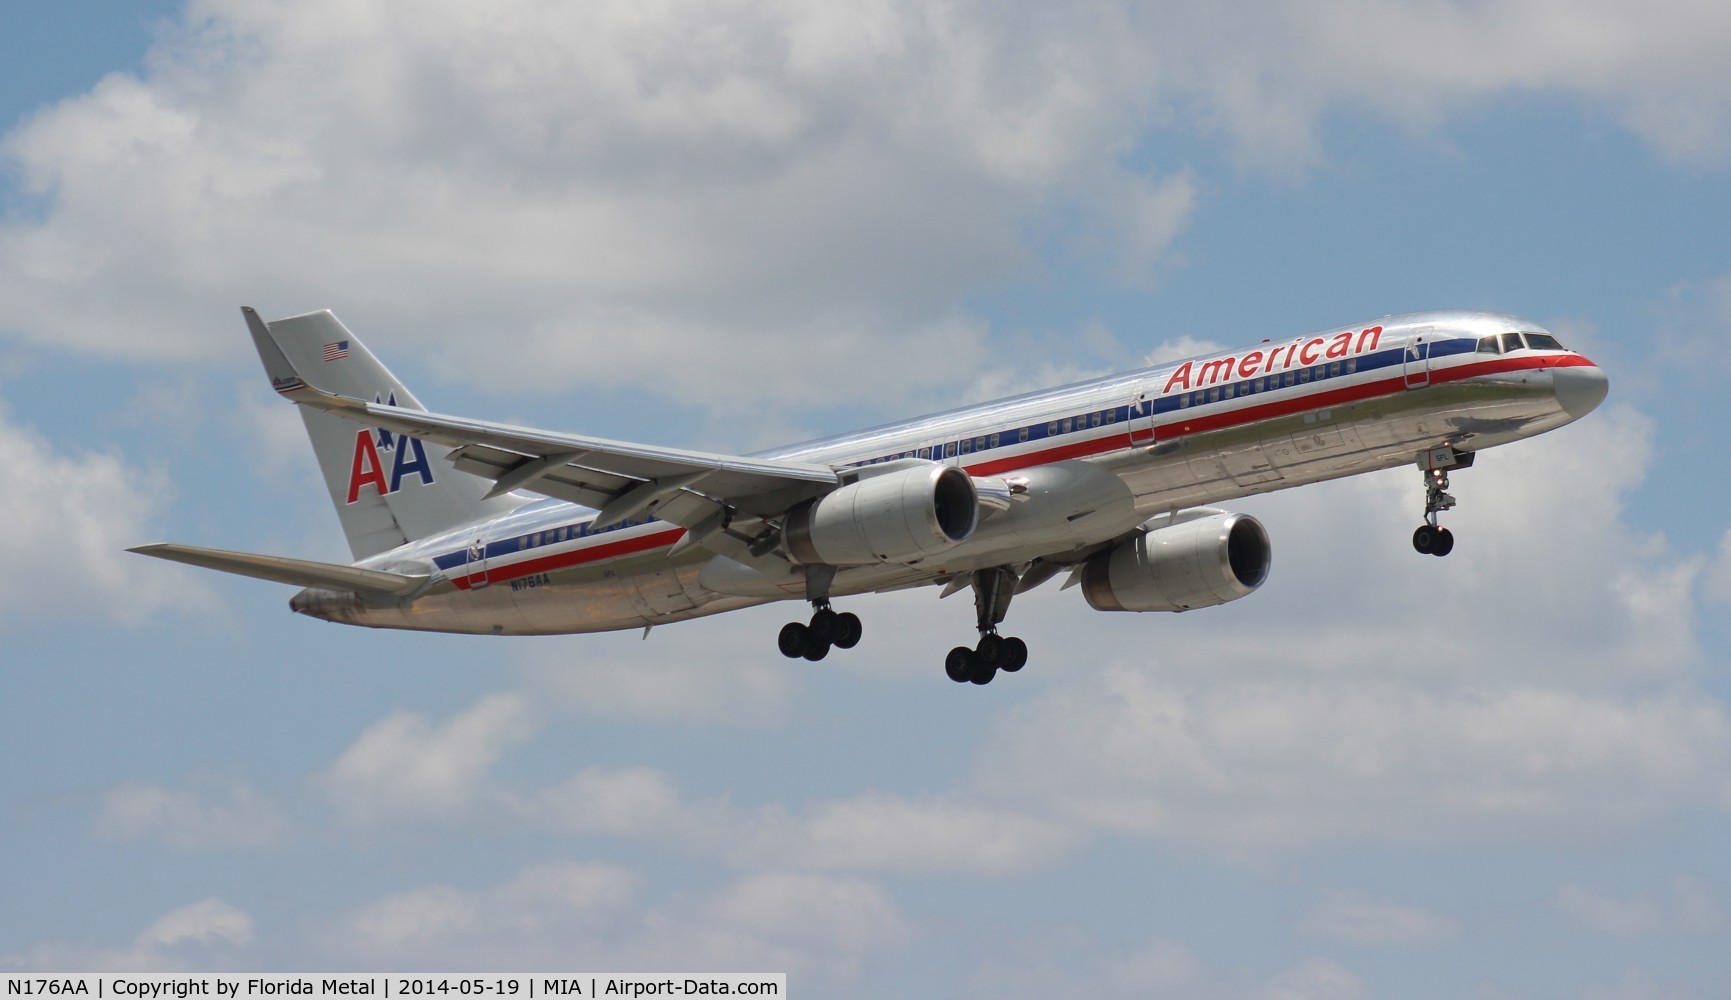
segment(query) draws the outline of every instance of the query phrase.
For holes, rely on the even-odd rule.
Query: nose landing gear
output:
[[[1448,468],[1469,468],[1474,457],[1473,453],[1456,452],[1453,448],[1446,446],[1432,449],[1420,455],[1419,462],[1424,474],[1426,491],[1425,508],[1425,523],[1415,530],[1411,538],[1416,552],[1442,557],[1453,551],[1455,539],[1451,531],[1439,525],[1439,513],[1456,507],[1457,499],[1447,492],[1449,484]]]

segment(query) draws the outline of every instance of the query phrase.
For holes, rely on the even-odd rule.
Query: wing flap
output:
[[[214,570],[287,584],[352,591],[360,595],[390,598],[405,597],[424,587],[430,579],[430,575],[409,575],[322,562],[169,543],[156,543],[129,548],[131,552]]]

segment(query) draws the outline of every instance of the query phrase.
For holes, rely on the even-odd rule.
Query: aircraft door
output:
[[[1428,327],[1414,334],[1407,342],[1403,363],[1405,387],[1410,390],[1425,388],[1430,384],[1430,352],[1433,331]]]
[[[483,534],[472,540],[468,546],[464,570],[471,590],[477,590],[488,586],[486,539]]]
[[[1154,443],[1154,393],[1148,385],[1139,386],[1128,407],[1127,431],[1131,447],[1150,445]]]

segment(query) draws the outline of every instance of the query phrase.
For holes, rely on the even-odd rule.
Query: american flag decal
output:
[[[323,361],[328,363],[348,357],[349,351],[349,344],[348,340],[344,340],[324,344],[323,349]]]

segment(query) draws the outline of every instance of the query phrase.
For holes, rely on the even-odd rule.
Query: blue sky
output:
[[[1719,444],[1731,303],[1731,85],[1720,67],[1731,18],[1710,5],[1273,4],[1256,19],[1132,6],[690,4],[546,6],[200,0],[199,4],[35,5],[0,19],[0,493],[11,582],[0,583],[1,770],[0,969],[785,969],[801,995],[1714,997],[1729,976],[1730,550]],[[1181,616],[1100,615],[1053,586],[1018,599],[1009,624],[1033,649],[1030,669],[981,690],[942,678],[941,653],[971,635],[971,607],[924,592],[856,601],[867,635],[851,656],[796,667],[772,650],[783,607],[632,634],[521,640],[373,633],[291,616],[287,588],[156,565],[121,550],[159,539],[329,559],[344,549],[297,421],[258,375],[236,306],[279,316],[330,306],[434,409],[651,442],[743,451],[1129,366],[1197,344],[1236,344],[1426,307],[1490,308],[1535,318],[1607,368],[1612,399],[1581,424],[1488,455],[1456,481],[1458,550],[1446,562],[1413,556],[1418,477],[1398,471],[1243,502],[1273,533],[1274,578],[1247,601]]]

